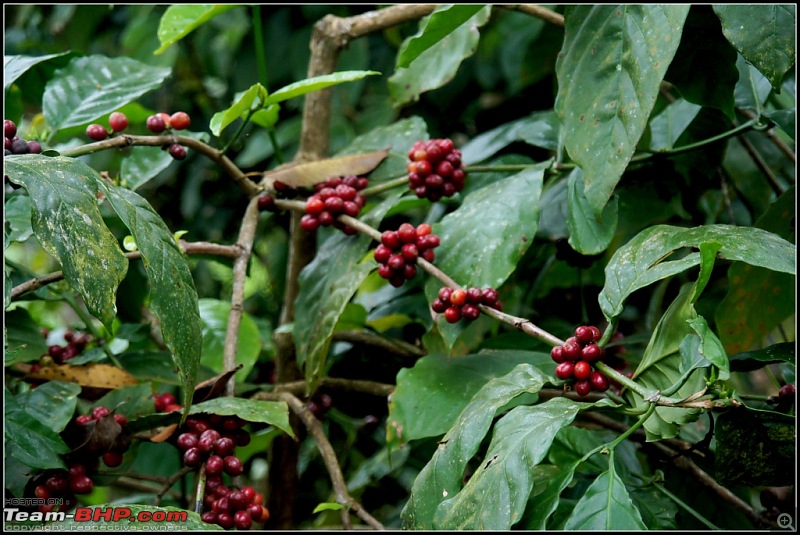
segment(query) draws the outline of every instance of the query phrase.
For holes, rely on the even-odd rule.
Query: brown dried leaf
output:
[[[155,435],[150,436],[149,440],[152,442],[163,442],[169,439],[174,433],[178,427],[178,424],[172,424],[162,428],[157,429]]]
[[[288,165],[273,171],[265,172],[262,183],[269,188],[276,180],[294,188],[309,187],[325,181],[328,177],[354,175],[364,175],[375,169],[389,154],[389,148],[381,150],[338,157],[309,162]]]
[[[192,403],[196,404],[207,400],[216,398],[222,395],[229,380],[231,380],[237,371],[244,366],[240,365],[235,368],[224,373],[202,382],[196,385],[193,395]]]
[[[69,364],[44,366],[34,372],[28,374],[25,378],[43,381],[57,381],[72,382],[84,387],[104,389],[115,389],[138,384],[136,378],[126,371],[111,365],[92,363],[91,364],[74,366]]]

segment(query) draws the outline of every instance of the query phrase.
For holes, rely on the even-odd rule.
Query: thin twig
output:
[[[327,377],[320,378],[320,388],[370,394],[379,397],[387,397],[394,391],[395,386],[391,384],[381,383],[372,381]],[[272,392],[263,391],[255,394],[250,399],[259,400],[275,400],[275,393],[286,392],[296,395],[301,395],[305,393],[307,385],[305,381],[292,381],[294,382],[276,384]]]
[[[369,346],[404,357],[411,357],[416,358],[421,357],[427,354],[425,350],[413,344],[400,340],[384,337],[368,331],[340,331],[333,334],[333,340],[338,341],[343,341],[359,345]]]
[[[166,479],[161,489],[156,496],[155,505],[158,506],[164,496],[174,484],[187,474],[195,470],[194,469],[185,465],[182,469],[176,472]]]
[[[230,246],[222,245],[206,242],[187,242],[180,240],[180,247],[186,254],[195,255],[205,255],[218,256],[230,258],[236,258],[239,254],[239,249],[235,246]],[[51,273],[29,280],[17,286],[12,289],[11,299],[13,300],[28,292],[35,291],[49,284],[63,280],[63,271],[56,271]],[[132,251],[124,254],[128,260],[135,260],[140,259],[142,255],[140,251]]]
[[[348,492],[346,484],[334,450],[327,438],[321,424],[307,408],[303,402],[295,396],[286,392],[280,392],[279,396],[281,400],[287,403],[292,410],[301,420],[316,443],[328,471],[335,494],[337,502],[345,507],[343,511],[343,523],[349,530],[349,521],[345,518],[350,511],[355,512],[357,516],[376,530],[385,530],[384,526],[367,512],[361,506]]]
[[[538,5],[526,4],[522,4],[520,5],[505,5],[499,6],[506,8],[515,10],[541,19],[547,22],[563,28],[565,23],[564,16],[560,14]]]

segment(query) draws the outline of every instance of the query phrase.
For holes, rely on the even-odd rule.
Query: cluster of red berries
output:
[[[191,123],[190,116],[185,112],[179,111],[170,115],[166,113],[162,112],[149,116],[146,121],[147,128],[152,132],[158,134],[168,129],[183,130],[189,127]]]
[[[59,512],[67,511],[77,504],[76,495],[90,494],[94,488],[93,476],[99,468],[98,451],[83,451],[79,459],[68,462],[68,469],[49,470],[39,477],[40,483],[34,487],[34,495],[40,499],[62,498]],[[105,449],[100,456],[106,466],[113,468],[122,465],[123,455],[130,445],[130,439],[126,434],[120,433],[113,436],[103,436],[97,442],[98,448]],[[90,426],[97,425],[100,420],[111,417],[122,428],[128,423],[127,417],[118,413],[112,415],[110,410],[104,406],[96,406],[90,414],[76,416],[74,420],[77,429],[85,429],[74,437],[76,443],[86,444],[86,433],[92,433]],[[39,505],[39,511],[45,513],[54,511],[56,507],[55,501]]]
[[[206,482],[204,501],[204,511],[201,515],[201,520],[206,523],[218,525],[224,529],[250,530],[254,522],[263,523],[269,519],[269,511],[263,504],[263,496],[250,486],[245,486],[240,489],[235,487],[227,487],[220,476],[208,476]]]
[[[367,178],[350,175],[343,178],[339,177],[332,177],[321,183],[315,185],[315,193],[306,200],[305,214],[301,219],[301,225],[304,230],[312,232],[321,226],[333,226],[341,230],[346,234],[351,235],[356,233],[355,229],[345,225],[338,220],[337,216],[343,214],[353,217],[357,217],[366,202],[364,197],[359,192],[368,186]]]
[[[88,345],[94,341],[94,337],[88,333],[78,331],[68,330],[64,334],[64,339],[67,345],[53,344],[48,346],[48,353],[41,358],[44,359],[50,358],[56,364],[63,364],[84,352]],[[32,365],[31,372],[35,372],[41,369],[43,360]],[[46,340],[49,336],[49,331],[41,327],[40,332]]]
[[[121,112],[113,112],[109,117],[108,121],[111,129],[111,133],[118,133],[123,131],[127,128],[129,121],[126,115]],[[107,138],[110,133],[105,127],[96,123],[94,123],[87,126],[86,133],[87,137],[95,141],[101,141]]]
[[[556,376],[562,380],[576,379],[574,389],[581,396],[587,396],[592,390],[602,392],[608,389],[610,385],[605,375],[595,370],[592,364],[603,358],[604,350],[595,343],[600,340],[601,334],[598,328],[594,326],[580,326],[575,329],[574,336],[568,338],[562,346],[555,346],[551,351],[551,357],[558,365],[555,371]]]
[[[439,237],[432,233],[431,225],[424,223],[415,228],[409,223],[403,223],[396,231],[388,230],[381,234],[381,243],[374,252],[374,259],[380,264],[378,272],[381,277],[389,281],[392,286],[399,287],[407,280],[412,279],[416,274],[416,267],[417,261],[420,257],[429,262],[433,262],[435,258],[434,248],[439,246],[440,242]]]
[[[437,313],[444,313],[447,322],[456,323],[462,319],[473,322],[480,316],[480,304],[502,311],[502,305],[498,298],[498,292],[492,288],[481,289],[473,287],[466,290],[443,287],[431,304],[432,310]]]
[[[420,198],[426,197],[434,203],[444,197],[450,197],[463,189],[466,177],[466,173],[462,167],[461,151],[454,148],[453,142],[449,139],[434,139],[427,141],[417,141],[410,150],[408,156],[411,161],[408,166],[409,173],[408,178],[409,188]]]
[[[37,141],[27,141],[17,136],[17,126],[12,120],[4,119],[4,155],[7,156],[13,154],[25,154],[32,153],[37,154],[42,152],[42,145]]]

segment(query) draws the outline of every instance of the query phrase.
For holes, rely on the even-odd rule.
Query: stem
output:
[[[268,87],[267,73],[265,53],[265,45],[263,37],[261,10],[261,6],[257,4],[252,6],[253,8],[253,15],[252,15],[254,35],[255,54],[257,63],[258,74],[258,78],[264,87]]]
[[[657,405],[656,403],[650,403],[650,404],[646,412],[640,416],[636,423],[635,423],[607,446],[608,448],[612,450],[618,445],[623,442],[638,429],[643,426],[646,421],[648,420],[655,410]]]
[[[361,191],[361,195],[366,197],[380,193],[402,186],[407,186],[408,182],[407,174],[399,177],[392,178],[388,181],[365,189]]]
[[[272,128],[268,130],[268,135],[273,148],[274,153],[279,165],[285,164],[285,159],[274,129]]]
[[[694,143],[671,149],[655,152],[647,153],[631,159],[631,163],[645,161],[655,157],[672,156],[677,155],[701,148],[707,145],[734,137],[745,131],[752,129],[758,125],[758,119],[751,119],[745,123],[728,131]]]
[[[654,391],[647,391],[638,384],[609,366],[603,362],[594,363],[595,367],[609,378],[616,381],[630,390],[637,393],[646,400],[650,399],[658,392]]]
[[[198,472],[196,483],[196,488],[194,508],[194,513],[201,514],[203,506],[204,497],[204,493],[206,485],[206,474],[205,463],[203,463],[200,468]]]
[[[252,110],[248,110],[248,112],[246,116],[235,133],[228,141],[220,151],[224,154],[228,151],[231,146],[238,138],[242,132],[249,122],[253,112]]]

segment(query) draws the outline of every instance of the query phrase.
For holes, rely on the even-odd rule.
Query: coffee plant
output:
[[[130,514],[187,512],[174,529],[665,530],[792,528],[795,519],[795,5],[331,5],[4,5],[4,336],[5,522],[17,528],[76,529],[80,512],[125,507]],[[100,515],[96,522],[131,522]]]

